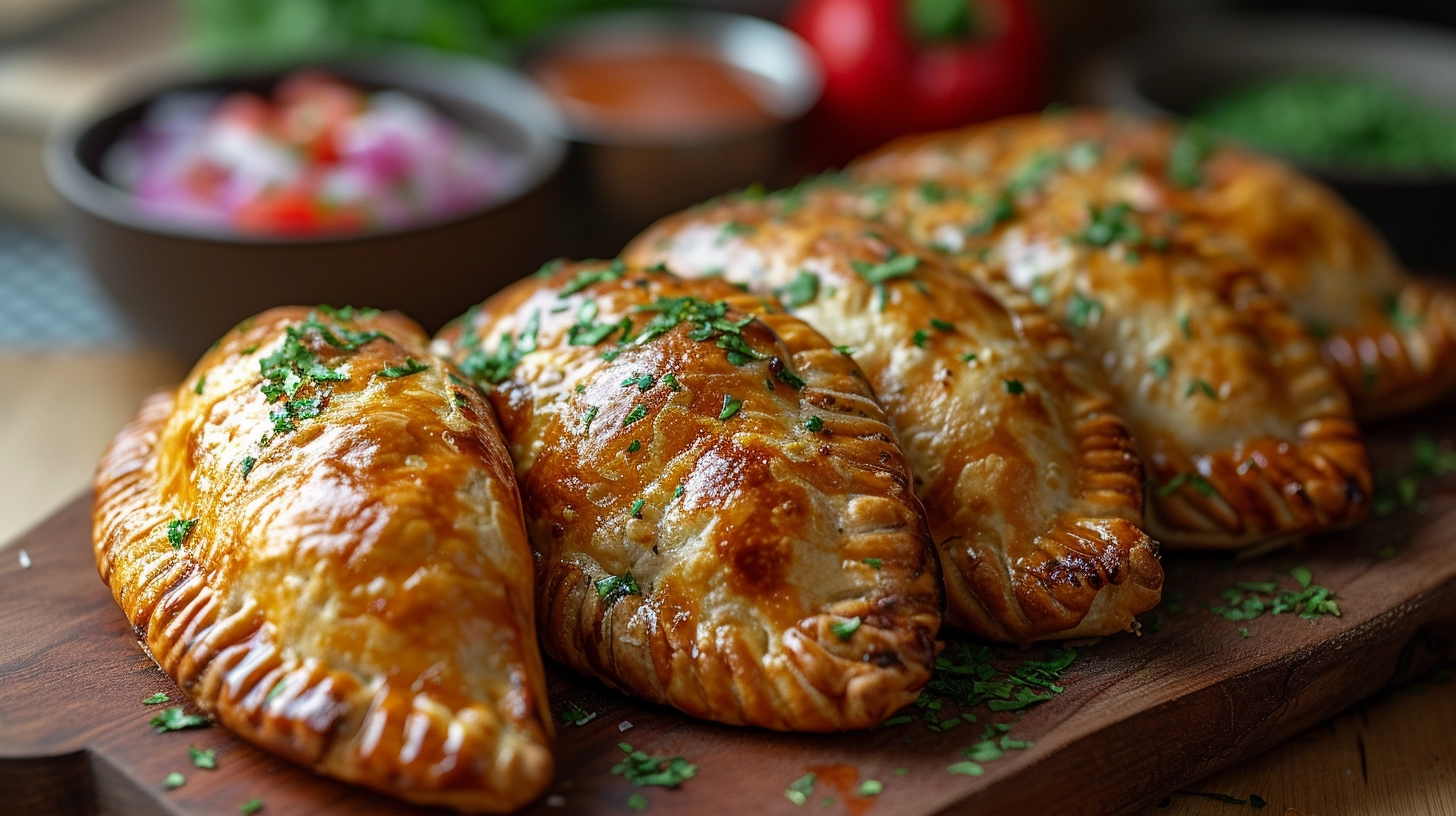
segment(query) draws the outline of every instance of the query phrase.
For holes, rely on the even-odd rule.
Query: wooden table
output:
[[[1361,705],[1264,754],[1209,777],[1188,789],[1246,798],[1252,793],[1269,802],[1263,813],[1290,816],[1412,816],[1456,814],[1456,684],[1441,677]],[[162,354],[141,351],[29,354],[0,352],[0,500],[0,547],[87,487],[100,452],[116,429],[129,418],[139,399],[153,389],[181,378],[184,365]],[[1250,808],[1186,794],[1173,794],[1167,806],[1134,811],[1134,816],[1213,816],[1246,811]]]

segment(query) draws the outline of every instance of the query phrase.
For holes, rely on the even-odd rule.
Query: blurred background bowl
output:
[[[817,102],[824,84],[818,61],[806,43],[784,27],[757,17],[719,11],[664,8],[601,13],[571,21],[528,49],[524,64],[550,95],[552,84],[544,74],[556,57],[611,57],[686,53],[718,63],[750,84],[765,114],[761,119],[724,121],[707,128],[666,129],[649,122],[628,123],[576,100],[553,97],[567,126],[562,134],[573,142],[571,178],[577,183],[571,198],[584,204],[577,211],[591,214],[574,229],[577,255],[613,255],[632,236],[662,215],[752,182],[781,183],[791,177],[790,149],[793,125]]]
[[[143,337],[191,360],[239,320],[278,304],[351,304],[403,310],[431,330],[553,255],[552,184],[564,157],[563,127],[553,106],[521,74],[479,60],[404,51],[337,60],[221,70],[179,65],[123,81],[127,90],[106,95],[112,101],[53,131],[46,145],[46,172],[63,199],[67,226],[100,284]],[[399,89],[428,103],[479,136],[518,169],[489,202],[462,215],[403,229],[311,237],[270,237],[176,224],[141,212],[129,193],[103,179],[100,166],[107,149],[131,130],[160,95],[181,89],[225,92],[246,89],[265,94],[287,73],[315,66],[368,90]]]
[[[1313,74],[1376,79],[1445,111],[1456,111],[1456,36],[1437,28],[1360,16],[1323,13],[1222,14],[1177,21],[1176,25],[1158,28],[1102,62],[1089,76],[1093,101],[1145,113],[1190,116],[1218,93],[1264,79]],[[1450,241],[1451,202],[1456,200],[1456,174],[1449,172],[1383,172],[1284,157],[1331,185],[1376,225],[1404,262],[1415,267],[1456,268],[1456,242]]]

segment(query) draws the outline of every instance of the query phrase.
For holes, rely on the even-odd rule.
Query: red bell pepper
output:
[[[944,128],[1042,107],[1045,103],[1045,68],[1041,31],[1028,0],[802,0],[789,14],[786,24],[807,41],[823,62],[826,90],[809,123],[822,162],[837,163],[897,135]]]

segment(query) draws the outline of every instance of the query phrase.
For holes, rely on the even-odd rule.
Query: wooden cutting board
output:
[[[1456,494],[1451,477],[1426,486],[1425,504],[1289,551],[1238,562],[1215,555],[1167,554],[1168,580],[1159,631],[1146,614],[1142,636],[1121,635],[1075,646],[1079,656],[1062,676],[1063,693],[1022,713],[971,709],[979,721],[934,733],[917,720],[862,733],[824,736],[779,734],[694,721],[665,708],[639,703],[557,666],[549,666],[553,712],[573,705],[596,716],[583,726],[558,723],[558,780],[533,813],[632,813],[631,795],[645,795],[648,813],[929,814],[1107,813],[1149,801],[1282,741],[1359,700],[1456,658]],[[144,707],[142,700],[159,691],[185,699],[145,654],[96,573],[90,545],[89,497],[80,498],[5,552],[0,579],[0,810],[28,814],[234,814],[248,799],[261,799],[264,814],[408,814],[429,812],[328,780],[259,752],[218,727],[157,735],[147,724],[162,706]],[[1335,590],[1342,616],[1305,620],[1291,614],[1234,623],[1207,610],[1238,582],[1280,579],[1285,587],[1297,586],[1287,573],[1296,565],[1308,566],[1316,583]],[[656,756],[685,756],[700,770],[678,789],[638,788],[611,772],[623,741]],[[1400,472],[1409,466],[1417,428],[1449,440],[1456,431],[1456,418],[1431,415],[1371,433],[1372,452],[1381,470]],[[1009,736],[1033,744],[985,764],[980,777],[948,773],[989,722],[1014,723]],[[819,781],[803,807],[785,797],[789,783],[813,771]],[[188,759],[189,745],[217,750],[217,770],[197,770]],[[1043,656],[1043,650],[996,649],[997,662],[1007,667]],[[862,783],[873,778],[884,786],[877,796],[857,795]],[[186,775],[183,786],[167,791],[162,782],[173,771]],[[33,566],[21,568],[16,551],[24,549]]]

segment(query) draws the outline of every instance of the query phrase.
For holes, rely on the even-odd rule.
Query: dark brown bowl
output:
[[[66,224],[100,283],[144,338],[192,359],[242,318],[276,305],[321,303],[363,305],[403,310],[431,330],[552,256],[555,177],[566,150],[557,113],[529,81],[512,71],[472,60],[415,53],[398,53],[314,65],[367,88],[397,88],[430,102],[524,166],[513,186],[479,209],[444,221],[406,229],[314,238],[260,237],[169,223],[139,211],[128,193],[104,180],[99,171],[105,150],[141,119],[151,101],[162,93],[180,89],[268,91],[278,79],[302,65],[221,72],[181,68],[132,84],[132,92],[113,95],[111,104],[56,131],[48,141],[46,160],[49,177],[66,204]]]
[[[1094,101],[1142,112],[1188,116],[1213,93],[1260,78],[1310,71],[1373,76],[1447,109],[1456,111],[1456,36],[1439,29],[1377,18],[1318,13],[1219,13],[1156,30],[1099,65],[1090,78]],[[1385,173],[1326,166],[1288,159],[1333,187],[1377,227],[1408,266],[1456,271],[1456,243],[1448,238],[1450,214],[1456,205],[1456,174],[1437,172],[1422,174]]]

